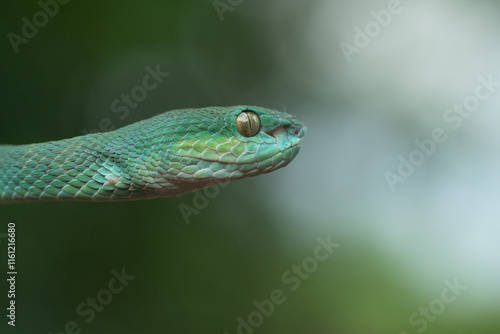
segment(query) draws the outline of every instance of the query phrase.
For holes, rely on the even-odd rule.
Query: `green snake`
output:
[[[268,173],[289,164],[298,153],[306,128],[300,121],[286,113],[254,106],[234,106],[173,110],[110,132],[94,133],[63,140],[24,145],[0,145],[0,203],[35,201],[126,201],[180,195],[219,183]]]

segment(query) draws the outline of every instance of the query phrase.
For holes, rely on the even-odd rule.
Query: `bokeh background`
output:
[[[500,92],[495,91],[455,129],[444,118],[451,108],[473,95],[482,77],[500,81],[500,7],[498,1],[367,1],[302,0],[182,1],[69,1],[15,52],[8,34],[22,35],[23,16],[31,22],[42,6],[34,0],[3,3],[0,13],[0,143],[22,144],[72,137],[99,127],[103,119],[116,128],[176,108],[242,104],[261,105],[293,113],[309,127],[301,152],[290,166],[270,174],[235,182],[223,188],[186,222],[178,206],[195,206],[196,195],[126,203],[37,203],[0,206],[0,260],[6,273],[6,223],[17,223],[17,320],[15,329],[6,325],[5,311],[1,311],[0,333],[246,333],[382,334],[433,333],[500,333],[500,124]],[[386,172],[397,173],[401,155],[406,160],[417,147],[414,140],[426,140],[436,128],[443,128],[447,137],[404,182],[397,182],[393,192],[386,180]],[[170,75],[126,116],[112,111],[111,103],[141,84],[149,65]],[[136,277],[89,322],[75,310],[90,297],[105,296],[113,270],[122,271]],[[282,277],[292,266],[310,262],[320,238],[329,238],[340,246],[292,291]],[[253,302],[268,300],[275,289],[283,291],[286,300],[260,321]],[[5,274],[0,274],[0,310],[7,308]],[[357,44],[364,46],[346,57],[341,46]],[[257,325],[238,329],[238,317]],[[369,41],[355,31],[370,29]],[[455,294],[445,289],[451,284],[460,284]],[[373,11],[385,23],[377,25]],[[64,327],[73,320],[78,329]]]

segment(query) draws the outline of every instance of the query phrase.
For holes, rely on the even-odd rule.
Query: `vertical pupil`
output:
[[[249,130],[249,131],[251,134],[252,124],[250,117],[248,113],[245,113],[245,116],[246,114]]]

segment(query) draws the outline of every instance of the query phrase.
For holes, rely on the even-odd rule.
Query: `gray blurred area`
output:
[[[171,109],[219,105],[252,104],[283,110],[295,115],[309,127],[301,152],[288,167],[270,174],[234,182],[218,189],[179,197],[124,203],[36,203],[0,206],[0,310],[0,333],[188,333],[247,334],[284,333],[331,334],[500,333],[500,174],[500,37],[500,7],[497,1],[424,1],[244,0],[136,2],[43,0],[5,2],[0,13],[0,114],[0,143],[19,144],[67,138],[95,130],[111,130]],[[7,325],[7,223],[16,223],[16,327]],[[155,69],[167,74],[158,77],[154,88],[143,89],[143,77]],[[187,217],[180,208],[192,207],[197,212]]]

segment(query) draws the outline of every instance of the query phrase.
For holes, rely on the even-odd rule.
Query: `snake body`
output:
[[[267,173],[289,164],[299,151],[306,128],[300,121],[286,113],[254,106],[234,106],[175,110],[105,133],[89,134],[68,139],[25,145],[0,145],[0,203],[55,200],[90,201],[123,201],[180,195],[218,183]],[[259,122],[257,130],[254,123],[245,124],[253,135],[242,135],[237,125],[242,113],[251,113],[257,117]]]

